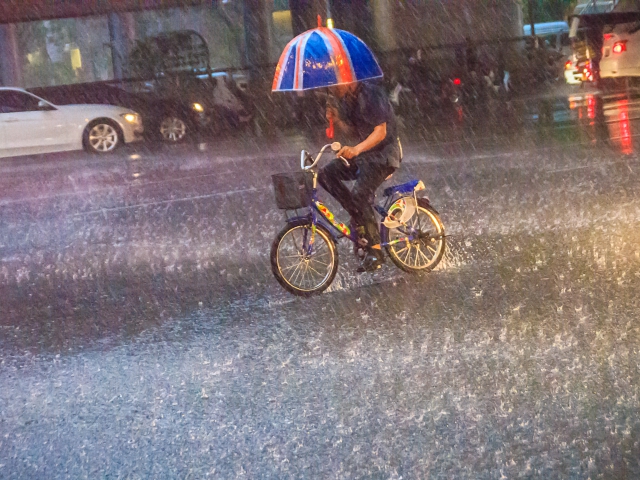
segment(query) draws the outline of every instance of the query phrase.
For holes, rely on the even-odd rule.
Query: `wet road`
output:
[[[357,275],[347,244],[340,247],[342,265],[333,287],[323,295],[302,301],[283,292],[269,273],[269,244],[284,223],[273,202],[269,174],[294,169],[305,138],[288,135],[265,142],[238,138],[209,145],[203,152],[193,145],[152,148],[131,145],[113,157],[93,157],[78,153],[0,160],[0,478],[638,478],[640,474],[640,327],[637,319],[640,278],[640,216],[637,99],[600,97],[579,89],[569,95],[514,106],[512,113],[489,109],[487,116],[441,129],[418,129],[405,144],[405,160],[395,182],[422,177],[450,235],[447,256],[436,271],[420,278],[403,274],[389,263],[379,274]]]

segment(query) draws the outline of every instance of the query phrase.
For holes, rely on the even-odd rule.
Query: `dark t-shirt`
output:
[[[364,141],[374,130],[376,126],[386,123],[386,138],[370,151],[379,152],[389,146],[397,144],[397,127],[394,113],[387,94],[381,86],[372,83],[362,82],[352,95],[348,95],[339,102],[339,116],[354,130],[359,142]]]

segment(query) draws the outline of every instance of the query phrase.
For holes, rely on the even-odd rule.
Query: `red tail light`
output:
[[[624,42],[617,42],[614,44],[612,49],[613,53],[614,53],[618,54],[626,51],[626,41]]]
[[[571,61],[567,61],[565,64],[565,69],[568,70],[572,69],[572,63]]]
[[[455,86],[456,85],[461,85],[461,79],[459,78],[454,78],[453,82]]]
[[[612,37],[613,39],[613,34],[609,34],[611,33],[607,34],[603,34],[605,35],[603,36],[605,41],[610,40]]]

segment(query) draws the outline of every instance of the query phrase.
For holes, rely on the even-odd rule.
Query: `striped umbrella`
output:
[[[372,52],[362,40],[350,33],[342,30],[319,27],[300,34],[289,42],[282,54],[276,68],[272,91],[300,91],[356,82],[376,78],[381,78],[383,74]]]

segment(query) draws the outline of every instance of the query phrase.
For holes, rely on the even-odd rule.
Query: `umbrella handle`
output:
[[[330,119],[329,122],[329,126],[326,130],[326,134],[328,139],[333,139],[334,137],[334,126],[333,119]]]

